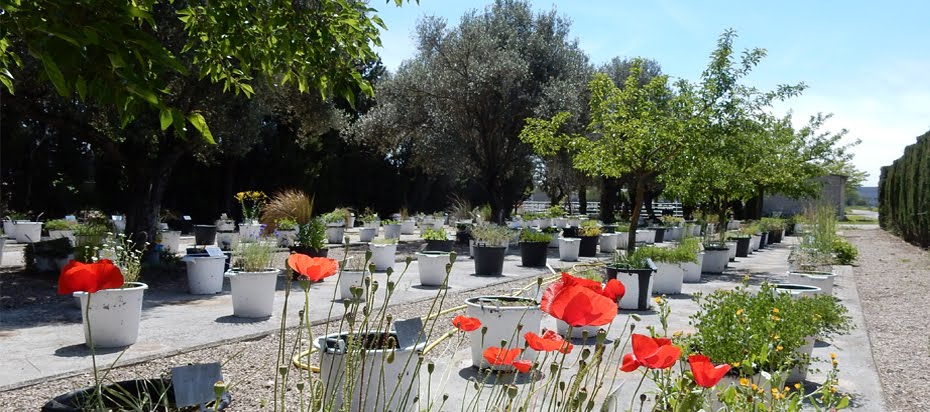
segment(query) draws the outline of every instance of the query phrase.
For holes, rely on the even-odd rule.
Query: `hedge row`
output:
[[[903,156],[890,165],[882,168],[879,184],[879,210],[881,227],[899,235],[905,240],[926,248],[930,245],[930,131],[917,139],[917,143],[911,145],[906,148]]]

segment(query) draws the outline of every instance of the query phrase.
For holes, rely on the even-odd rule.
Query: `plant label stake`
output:
[[[183,408],[191,406],[199,405],[199,411],[205,411],[203,404],[216,400],[214,389],[215,382],[222,381],[221,366],[219,363],[210,363],[208,364],[196,364],[172,368],[171,372],[172,386],[174,391],[175,403],[179,408]]]
[[[225,257],[222,250],[217,246],[206,246],[205,249],[206,253],[211,257]]]
[[[400,349],[412,348],[413,347],[420,343],[425,343],[426,339],[425,334],[422,333],[423,327],[422,319],[418,317],[415,317],[410,319],[395,321],[394,323],[394,327]]]

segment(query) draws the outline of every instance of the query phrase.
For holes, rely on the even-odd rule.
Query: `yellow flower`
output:
[[[778,340],[780,336],[776,334],[774,336],[773,334],[773,339],[776,340]]]
[[[739,380],[740,386],[749,386],[749,379],[745,378],[740,378],[740,382]]]
[[[829,389],[831,393],[836,393],[836,387],[832,386]]]
[[[773,313],[778,313],[780,312],[778,308],[776,307],[777,308],[773,308]]]
[[[776,351],[780,351],[783,350],[783,346],[782,345],[778,345],[776,348]]]
[[[675,331],[672,336],[674,337],[672,338],[677,338],[681,336],[684,333],[681,331]]]
[[[755,391],[756,390],[760,388],[755,384],[753,384],[755,383],[751,384],[751,389]]]
[[[778,388],[772,388],[771,391],[773,395],[773,396],[777,397],[779,395],[779,391]]]
[[[735,362],[730,364],[732,365],[731,366],[735,368],[738,368],[740,366],[740,362]]]
[[[738,316],[742,315],[743,311],[743,309],[738,309],[736,313],[737,317]]]
[[[832,360],[836,360],[837,358],[837,354],[835,353],[831,353],[830,356]]]
[[[772,315],[772,319],[775,321],[779,321],[780,319],[781,318],[775,315]]]
[[[801,384],[799,383],[795,383],[794,385],[795,389],[799,389],[798,390],[801,388]]]
[[[662,304],[662,298],[660,296],[656,296],[654,299],[655,303],[658,304]]]

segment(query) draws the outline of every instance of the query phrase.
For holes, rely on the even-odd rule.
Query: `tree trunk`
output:
[[[615,222],[615,213],[617,201],[617,193],[618,191],[615,179],[604,177],[601,180],[602,186],[600,200],[600,220],[606,224],[611,224]]]
[[[146,241],[154,245],[161,211],[161,204],[172,168],[180,158],[183,150],[176,150],[158,159],[156,166],[150,169],[145,164],[134,167],[127,165],[129,171],[129,205],[126,217],[126,233],[134,239],[139,239],[144,235]]]
[[[581,184],[579,188],[578,200],[579,202],[579,214],[586,215],[587,213],[587,194],[586,185]]]
[[[628,236],[628,251],[632,253],[635,249],[636,230],[642,207],[643,200],[645,196],[645,186],[642,178],[637,178],[635,181],[635,186],[632,204],[632,210],[630,218],[630,224]]]

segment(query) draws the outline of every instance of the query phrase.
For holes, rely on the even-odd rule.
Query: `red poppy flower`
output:
[[[524,337],[529,347],[534,350],[544,352],[559,351],[566,354],[570,353],[573,347],[573,345],[555,332],[551,330],[545,330],[542,336],[536,334],[532,332],[527,332]]]
[[[482,356],[492,365],[512,365],[517,357],[522,350],[518,348],[507,349],[503,349],[499,347],[492,347],[494,346],[486,348]]]
[[[473,331],[481,327],[481,323],[479,319],[471,317],[467,317],[459,315],[455,317],[452,321],[453,326],[454,326],[460,330],[467,332]]]
[[[616,300],[604,295],[599,282],[577,278],[566,273],[562,273],[562,279],[550,285],[544,292],[540,304],[541,309],[552,316],[565,322],[574,327],[585,326],[599,326],[608,324],[616,317],[617,311]]]
[[[606,284],[603,289],[602,294],[607,297],[615,301],[619,300],[624,296],[625,292],[625,288],[621,282],[616,279],[610,279]]]
[[[124,279],[119,268],[113,264],[110,260],[102,259],[95,263],[87,264],[72,260],[63,268],[59,280],[59,294],[68,294],[80,291],[82,292],[93,293],[103,289],[109,289],[118,288],[123,285]]]
[[[730,365],[725,363],[720,365],[714,366],[707,356],[699,354],[693,354],[688,358],[695,381],[700,387],[709,388],[715,386],[730,369]]]
[[[517,360],[512,363],[513,365],[519,372],[524,373],[528,373],[531,369],[533,365],[533,362],[529,360]]]
[[[639,334],[632,334],[632,344],[633,352],[624,355],[621,366],[621,370],[625,372],[630,372],[636,369],[640,366],[645,366],[652,369],[665,369],[670,367],[677,361],[681,354],[681,349],[671,344],[670,340],[666,338],[653,338]]]
[[[302,254],[293,253],[289,256],[287,262],[290,267],[302,277],[307,279],[312,282],[317,282],[337,273],[338,269],[338,263],[333,259],[319,257],[315,258]]]

